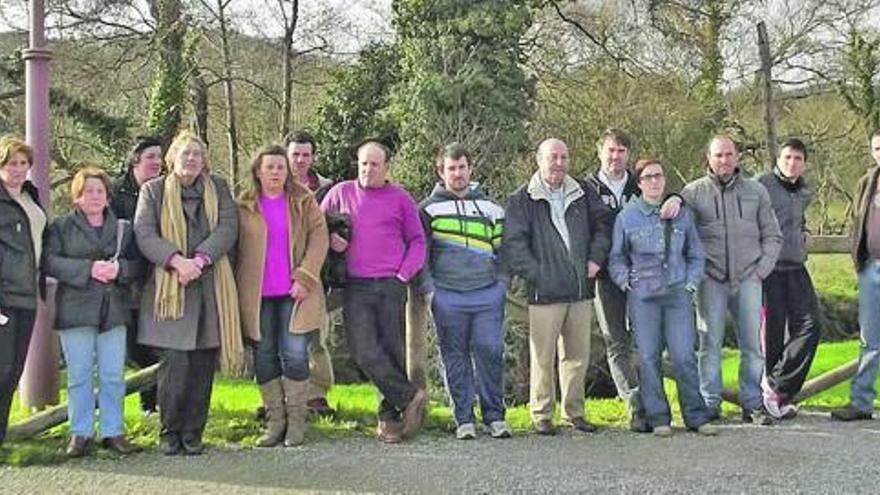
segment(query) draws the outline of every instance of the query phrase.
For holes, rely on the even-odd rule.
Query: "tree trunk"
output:
[[[299,0],[293,0],[291,3],[291,16],[285,26],[285,32],[283,40],[283,88],[282,119],[279,128],[280,137],[283,138],[290,132],[290,127],[293,105],[293,61],[295,56],[293,46],[293,38],[298,22],[298,10]],[[284,2],[280,1],[280,7],[284,10]]]
[[[228,4],[228,0],[217,0],[217,15],[220,26],[221,44],[223,71],[223,81],[226,113],[227,139],[229,158],[229,166],[230,186],[235,196],[238,191],[238,176],[239,156],[237,122],[235,109],[232,64],[229,46],[228,20],[225,15],[225,9]]]
[[[775,115],[775,111],[773,103],[772,84],[772,63],[768,36],[765,23],[762,21],[757,24],[759,53],[761,62],[760,76],[762,84],[762,89],[765,127],[768,159],[771,170],[774,166],[777,155],[777,141]]]

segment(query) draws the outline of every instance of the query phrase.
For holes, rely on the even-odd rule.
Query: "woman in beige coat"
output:
[[[309,341],[316,336],[324,314],[324,293],[319,274],[328,249],[328,234],[323,214],[311,193],[291,176],[285,148],[269,145],[258,152],[252,163],[253,189],[244,194],[239,203],[239,220],[240,230],[236,273],[243,329],[246,337],[258,342],[255,357],[256,378],[268,415],[268,430],[257,444],[268,448],[283,441],[286,446],[300,445],[304,439],[309,371]]]

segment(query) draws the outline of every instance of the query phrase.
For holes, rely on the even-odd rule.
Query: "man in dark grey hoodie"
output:
[[[763,385],[764,404],[768,412],[776,418],[793,417],[797,412],[792,400],[800,390],[808,373],[820,339],[821,329],[819,306],[810,276],[804,264],[807,258],[806,210],[812,197],[812,192],[802,176],[806,168],[807,152],[804,143],[798,139],[788,139],[781,145],[775,169],[757,178],[766,188],[783,237],[782,249],[772,272],[763,282],[765,297],[766,319],[764,336],[765,356],[765,381]]]
[[[447,388],[453,403],[457,439],[475,439],[476,433],[473,399],[475,392],[474,368],[485,430],[494,438],[505,438],[511,436],[505,421],[503,397],[503,320],[508,278],[501,268],[499,256],[504,218],[503,208],[489,200],[476,183],[471,183],[472,163],[471,155],[463,145],[454,142],[439,151],[436,162],[436,172],[442,181],[420,205],[420,214],[426,231],[428,258],[421,275],[420,291],[425,295],[434,317]]]

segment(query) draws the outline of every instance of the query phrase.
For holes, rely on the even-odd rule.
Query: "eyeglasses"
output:
[[[653,174],[645,174],[641,176],[639,180],[644,182],[657,180],[658,181],[664,178],[664,174],[662,173],[657,173]]]

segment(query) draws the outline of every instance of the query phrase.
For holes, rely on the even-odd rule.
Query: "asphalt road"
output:
[[[839,423],[830,421],[826,415],[803,415],[794,421],[768,428],[729,423],[722,426],[720,437],[704,438],[679,430],[668,440],[611,429],[589,436],[566,431],[552,439],[524,434],[508,440],[496,440],[483,436],[474,441],[462,442],[449,437],[424,436],[404,445],[385,445],[365,436],[336,439],[314,438],[302,448],[244,449],[211,448],[201,457],[165,457],[153,450],[124,459],[84,459],[46,467],[0,468],[0,493],[225,493],[356,492],[437,493],[797,493],[880,493],[880,422]]]

